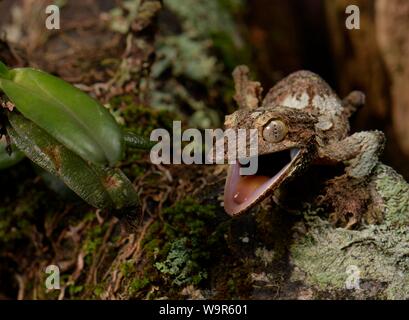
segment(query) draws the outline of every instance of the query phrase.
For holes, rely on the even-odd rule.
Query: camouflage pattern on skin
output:
[[[384,134],[379,131],[367,131],[355,133],[349,136],[349,118],[364,102],[364,94],[359,92],[353,92],[342,101],[322,78],[310,71],[299,71],[290,75],[272,87],[261,102],[261,95],[262,89],[260,83],[248,80],[249,69],[245,66],[238,66],[233,73],[236,91],[235,97],[240,109],[234,113],[226,117],[225,127],[229,129],[257,129],[259,133],[258,140],[258,155],[270,155],[287,150],[294,153],[289,161],[288,166],[271,179],[267,186],[264,179],[257,190],[258,195],[252,195],[247,206],[233,204],[230,195],[239,193],[232,192],[230,188],[237,188],[237,182],[230,183],[233,175],[229,174],[226,184],[224,201],[226,210],[230,215],[237,215],[245,212],[259,202],[275,192],[282,184],[298,175],[311,164],[317,164],[328,163],[332,164],[341,163],[345,166],[344,180],[364,180],[370,176],[383,149],[385,141]],[[269,123],[277,120],[284,123],[288,130],[282,141],[274,142],[267,141],[263,136],[263,131]],[[240,182],[240,177],[235,180]],[[244,199],[250,199],[250,195]]]

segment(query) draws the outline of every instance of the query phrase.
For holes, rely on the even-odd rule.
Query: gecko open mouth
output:
[[[300,149],[293,148],[282,151],[258,156],[258,168],[256,174],[244,176],[240,175],[240,170],[241,164],[237,162],[236,164],[230,165],[228,175],[226,181],[224,193],[224,207],[227,213],[231,215],[236,215],[251,207],[259,201],[263,199],[268,195],[270,190],[276,189],[282,182],[294,166],[295,162],[301,155]]]

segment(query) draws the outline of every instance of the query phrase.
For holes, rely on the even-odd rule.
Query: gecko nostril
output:
[[[264,127],[263,132],[263,139],[269,142],[274,142],[274,143],[282,141],[285,137],[287,135],[288,129],[284,122],[280,120],[272,120]]]

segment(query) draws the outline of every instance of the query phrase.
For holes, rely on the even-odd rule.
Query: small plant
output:
[[[4,119],[0,125],[0,137],[5,134],[7,142],[2,141],[0,155],[0,169],[8,168],[22,159],[24,155],[39,166],[61,179],[72,190],[92,206],[103,209],[118,210],[138,207],[138,196],[132,184],[119,168],[114,167],[123,158],[125,144],[144,149],[149,148],[151,144],[144,139],[129,132],[124,132],[106,108],[89,96],[65,81],[42,71],[30,68],[18,68],[10,70],[0,61],[0,89],[16,108],[11,111],[6,109],[0,110]]]

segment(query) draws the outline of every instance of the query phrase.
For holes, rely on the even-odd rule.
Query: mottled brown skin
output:
[[[287,107],[277,106],[273,108],[261,107],[256,109],[249,113],[249,110],[243,109],[237,111],[231,115],[225,117],[225,128],[237,129],[242,128],[258,130],[258,154],[260,155],[272,153],[296,147],[298,148],[305,149],[314,143],[316,118],[309,113],[289,108]],[[278,119],[287,124],[288,132],[285,138],[281,141],[277,143],[269,143],[264,140],[262,134],[262,130],[264,127],[271,119]]]
[[[342,102],[326,82],[317,75],[308,71],[299,71],[290,75],[271,88],[262,101],[261,98],[262,86],[257,82],[248,79],[249,69],[245,66],[238,66],[233,73],[236,91],[235,99],[239,107],[238,111],[226,117],[225,127],[235,129],[257,129],[259,133],[258,140],[258,154],[263,155],[296,147],[301,150],[293,169],[289,171],[285,177],[281,177],[281,182],[291,179],[312,163],[316,164],[325,163],[343,163],[345,167],[345,174],[340,179],[362,181],[369,176],[378,161],[378,157],[383,149],[385,141],[383,133],[379,131],[368,131],[360,132],[349,135],[349,117],[360,107],[364,104],[365,98],[363,93],[355,91],[349,94]],[[269,142],[264,139],[262,134],[264,126],[270,121],[278,118],[287,125],[288,133],[282,141],[275,143]],[[282,183],[262,195],[260,200],[273,193]]]

